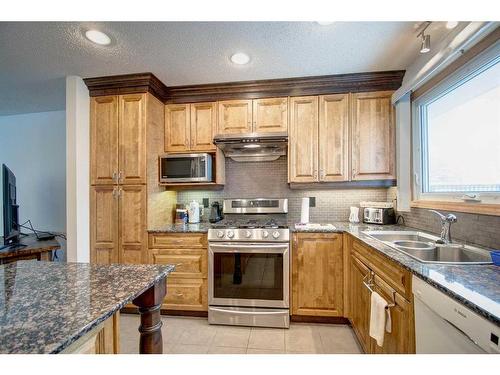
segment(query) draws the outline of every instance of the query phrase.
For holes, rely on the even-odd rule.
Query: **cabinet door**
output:
[[[196,151],[210,151],[215,150],[216,147],[213,143],[214,130],[216,127],[216,103],[212,102],[207,103],[196,103],[190,105],[191,112],[190,129],[191,138],[190,149]]]
[[[259,99],[253,100],[253,131],[258,133],[275,132],[286,132],[288,128],[288,98],[268,98],[266,99]]]
[[[296,97],[290,98],[290,109],[291,113],[290,120],[289,143],[289,182],[314,182],[318,181],[318,96],[311,96],[309,97]]]
[[[326,182],[345,181],[349,180],[348,163],[349,150],[348,146],[349,132],[349,94],[337,94],[333,95],[320,96],[319,101],[319,180]]]
[[[115,184],[118,173],[118,96],[105,96],[103,97],[91,97],[90,120],[91,133],[90,138],[91,160],[91,168],[90,172],[92,185],[101,184]]]
[[[343,257],[342,234],[299,233],[294,235],[294,245],[292,251],[292,315],[331,316],[343,316]]]
[[[382,91],[384,92],[361,93],[352,94],[352,180],[390,180],[395,179],[395,123],[393,106],[391,102],[392,91]]]
[[[90,208],[90,215],[91,247],[90,252],[91,258],[91,262],[102,264],[118,263],[118,207],[117,186],[107,185],[100,185],[91,187]]]
[[[386,332],[384,338],[384,342],[382,347],[378,346],[375,340],[371,338],[371,352],[378,354],[408,354],[415,353],[414,338],[414,331],[413,312],[411,303],[406,300],[379,277],[375,275],[375,289],[387,302],[392,303],[394,297],[395,306],[390,308],[391,320],[391,333]]]
[[[218,125],[217,134],[235,134],[248,133],[252,132],[252,100],[231,100],[225,101],[218,102]]]
[[[350,261],[350,270],[349,274],[350,286],[350,317],[352,326],[362,347],[366,353],[370,352],[369,322],[370,316],[370,291],[364,286],[363,281],[370,271],[363,263],[354,256],[351,256]]]
[[[146,238],[146,186],[142,185],[124,185],[119,187],[119,218],[120,234],[119,255],[120,263],[137,264],[143,263],[145,250]]]
[[[165,152],[179,152],[188,151],[190,148],[190,119],[189,104],[175,104],[171,105],[166,105],[165,110]]]
[[[146,183],[146,94],[132,94],[130,95],[124,95],[120,96],[119,124],[119,182],[127,184],[137,184]]]

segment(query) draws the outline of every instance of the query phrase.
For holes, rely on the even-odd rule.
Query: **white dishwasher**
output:
[[[500,353],[499,342],[500,328],[476,313],[465,307],[445,294],[417,277],[413,276],[412,286],[414,297],[415,323],[416,352],[426,354],[434,353],[449,354],[460,354],[471,353],[475,354],[486,353]]]

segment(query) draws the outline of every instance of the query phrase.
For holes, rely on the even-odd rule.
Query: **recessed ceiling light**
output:
[[[322,26],[326,26],[330,25],[334,23],[334,21],[316,21],[316,23]]]
[[[236,64],[241,65],[247,64],[250,60],[250,58],[247,54],[240,52],[233,54],[230,58],[232,62]]]
[[[455,28],[458,24],[458,22],[456,21],[449,21],[446,23],[446,27],[447,29],[451,29]]]
[[[101,45],[108,45],[111,43],[111,39],[109,36],[102,32],[97,30],[89,30],[85,32],[85,34],[86,38],[95,43]]]

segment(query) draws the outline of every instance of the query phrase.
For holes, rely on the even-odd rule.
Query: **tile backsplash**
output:
[[[289,219],[297,222],[300,218],[301,201],[302,197],[316,197],[316,206],[310,208],[310,221],[315,222],[343,221],[348,220],[350,206],[358,206],[360,201],[385,201],[387,197],[387,188],[355,188],[320,190],[300,190],[290,189],[287,180],[287,157],[282,157],[275,161],[267,162],[236,162],[226,158],[226,184],[223,191],[180,191],[177,195],[177,202],[185,204],[193,200],[202,203],[203,198],[208,198],[210,203],[227,198],[254,198],[258,197],[273,198],[289,198]],[[209,209],[205,209],[204,219],[208,219]]]
[[[500,249],[500,216],[482,215],[454,212],[457,217],[457,222],[451,225],[451,233],[452,239],[460,240],[495,249]],[[404,221],[407,226],[435,233],[440,233],[441,225],[439,218],[434,214],[430,212],[426,209],[412,208],[410,212],[397,212],[404,217]],[[388,200],[394,199],[396,192],[395,187],[388,189]]]

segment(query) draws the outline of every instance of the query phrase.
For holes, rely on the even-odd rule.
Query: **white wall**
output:
[[[90,143],[89,110],[90,102],[88,89],[81,78],[76,76],[68,76],[66,80],[66,146],[67,162],[66,166],[67,176],[66,183],[67,205],[67,260],[71,262],[90,262],[89,190]]]
[[[36,229],[62,232],[66,232],[66,155],[65,144],[66,140],[65,119],[65,111],[55,111],[7,116],[0,116],[0,163],[4,163],[12,170],[16,177],[17,193],[19,208],[20,222],[30,219]],[[0,212],[0,225],[3,225],[3,216]]]

